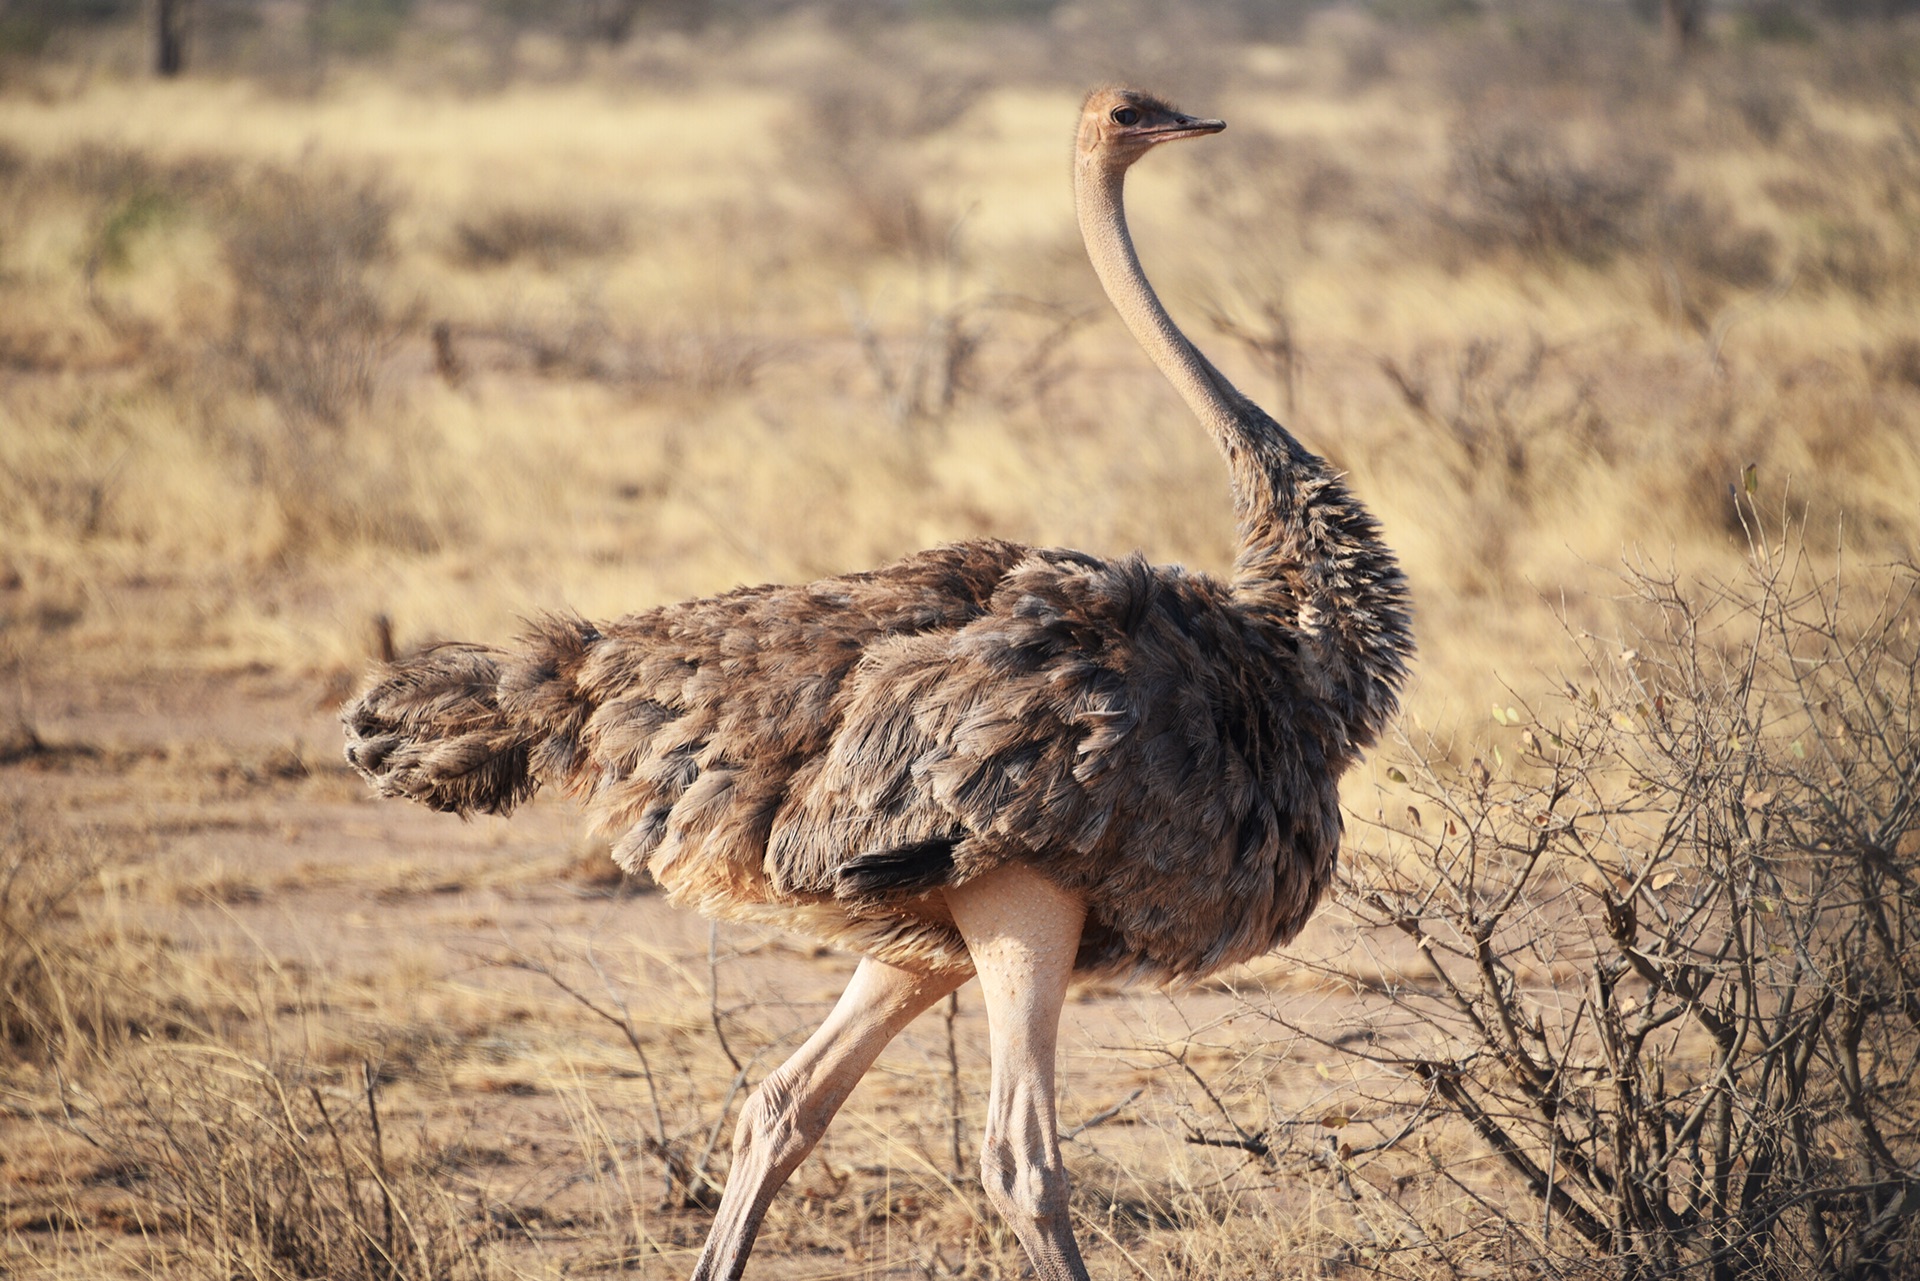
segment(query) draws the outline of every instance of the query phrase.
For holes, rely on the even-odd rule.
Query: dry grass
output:
[[[15,111],[2,164],[7,362],[5,608],[41,634],[108,651],[125,630],[102,596],[135,600],[159,649],[219,662],[334,663],[352,656],[371,614],[389,611],[404,635],[502,631],[527,607],[569,604],[595,614],[732,584],[858,566],[927,542],[988,531],[1218,567],[1229,551],[1217,465],[1101,307],[1074,244],[1057,140],[1072,94],[995,62],[996,41],[935,49],[906,29],[857,77],[836,73],[840,46],[791,33],[748,43],[719,66],[685,50],[677,71],[702,137],[671,128],[672,95],[577,85],[414,111],[404,88],[356,80],[316,99],[282,99],[247,86],[108,84]],[[1136,220],[1159,279],[1197,327],[1214,312],[1219,356],[1359,476],[1413,566],[1431,643],[1415,708],[1440,720],[1477,705],[1488,663],[1514,675],[1551,663],[1536,594],[1590,593],[1626,541],[1668,544],[1697,568],[1735,556],[1725,486],[1748,462],[1823,526],[1845,517],[1856,549],[1878,555],[1911,539],[1915,392],[1898,355],[1913,341],[1910,153],[1897,100],[1836,96],[1825,60],[1852,50],[1764,51],[1775,77],[1763,103],[1727,56],[1678,86],[1621,75],[1606,44],[1562,67],[1525,39],[1455,36],[1427,47],[1375,32],[1395,72],[1356,91],[1312,75],[1320,49],[1357,38],[1334,27],[1250,58],[1215,91],[1233,131],[1140,173]],[[1470,91],[1450,78],[1466,64],[1485,73]]]
[[[83,841],[47,822],[47,816],[23,805],[10,814],[8,829],[0,839],[0,1048],[9,1058],[41,1065],[76,1056],[116,1035],[125,1021],[105,983],[85,965],[85,941],[66,928],[78,898],[94,872],[96,855]],[[36,739],[22,738],[10,746],[19,753],[45,749]]]
[[[1411,569],[1423,652],[1408,716],[1464,768],[1491,740],[1485,712],[1580,662],[1579,638],[1623,629],[1613,564],[1643,546],[1685,578],[1732,575],[1748,552],[1736,506],[1747,476],[1771,519],[1806,523],[1821,562],[1900,560],[1920,541],[1920,157],[1910,96],[1914,32],[1820,26],[1809,45],[1738,27],[1677,69],[1644,32],[1569,6],[1531,6],[1509,24],[1346,9],[1293,23],[1209,8],[1201,40],[1158,13],[842,27],[813,14],[702,34],[647,32],[613,51],[591,30],[430,5],[334,35],[283,22],[207,33],[205,76],[162,85],[132,74],[138,41],[109,27],[0,66],[0,715],[0,986],[0,1269],[45,1276],[683,1274],[698,1246],[741,1092],[816,1022],[845,965],[770,935],[706,929],[608,881],[562,807],[460,828],[367,805],[337,759],[329,708],[382,645],[510,634],[527,611],[568,606],[596,616],[751,582],[853,569],[944,539],[990,534],[1223,568],[1233,546],[1220,462],[1105,308],[1074,236],[1063,141],[1086,82],[1146,78],[1233,127],[1141,167],[1130,196],[1144,257],[1175,312],[1235,379],[1355,475]],[[1436,1247],[1524,1198],[1466,1130],[1433,1124],[1376,1160],[1419,1100],[1410,1079],[1283,1030],[1367,1015],[1414,958],[1359,947],[1355,923],[1328,917],[1293,955],[1175,998],[1088,988],[1069,1009],[1067,1125],[1079,1227],[1098,1277],[1437,1275]],[[1019,1252],[952,1159],[954,1100],[943,1023],[929,1019],[893,1051],[768,1221],[759,1275],[1012,1276]],[[959,1128],[978,1138],[983,1020],[962,1004]],[[1513,1266],[1481,1237],[1461,1275]],[[1542,962],[1527,982],[1580,982]]]

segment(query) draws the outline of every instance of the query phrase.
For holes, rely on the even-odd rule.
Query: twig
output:
[[[377,1076],[369,1060],[363,1059],[363,1080],[370,1121],[372,1143],[371,1148],[374,1168],[383,1203],[384,1233],[383,1241],[384,1251],[389,1267],[393,1266],[394,1254],[394,1223],[395,1211],[388,1173],[384,1159],[382,1130],[377,1101]]]
[[[746,1070],[728,1043],[722,1023],[718,1000],[717,965],[718,921],[709,921],[708,960],[708,983],[710,1020],[720,1047],[737,1073],[744,1075]]]
[[[1346,1163],[1341,1154],[1337,1136],[1329,1134],[1326,1139],[1326,1153],[1322,1160],[1333,1177],[1336,1192],[1347,1204],[1354,1220],[1373,1246],[1379,1248],[1387,1243],[1362,1211],[1359,1197],[1352,1184]]]
[[[614,992],[611,979],[591,953],[587,959],[589,965],[600,978],[609,1000],[618,1006],[618,1010],[601,1004],[566,980],[550,965],[515,949],[513,957],[506,963],[509,967],[541,976],[587,1011],[618,1029],[638,1058],[646,1085],[656,1130],[655,1135],[645,1137],[645,1147],[662,1162],[666,1184],[663,1195],[670,1200],[676,1182],[687,1185],[688,1174],[683,1160],[674,1149],[668,1134],[655,1076],[644,1044],[623,999]]]
[[[947,1054],[950,1114],[950,1161],[956,1178],[964,1178],[967,1172],[963,1154],[965,1147],[960,1073],[957,1048],[956,1021],[959,1011],[958,988],[947,996],[944,1016]]]
[[[1262,1159],[1271,1157],[1271,1147],[1259,1136],[1235,1138],[1217,1138],[1198,1134],[1190,1131],[1184,1138],[1189,1145],[1206,1146],[1242,1150]]]
[[[1139,1098],[1145,1091],[1145,1086],[1137,1088],[1124,1099],[1099,1112],[1071,1129],[1059,1135],[1060,1141],[1070,1141],[1086,1130],[1099,1126],[1112,1119]]]

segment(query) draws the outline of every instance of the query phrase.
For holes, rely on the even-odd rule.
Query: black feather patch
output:
[[[842,898],[886,897],[923,892],[947,884],[954,867],[954,838],[936,838],[900,847],[861,854],[842,864],[838,870],[836,896]]]

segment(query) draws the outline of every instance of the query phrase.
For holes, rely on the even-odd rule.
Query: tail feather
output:
[[[443,643],[383,667],[367,690],[343,709],[348,761],[383,795],[412,799],[442,812],[506,814],[533,794],[539,784],[530,760],[539,734],[509,719],[499,705],[499,687],[505,656],[490,647]]]
[[[531,746],[530,767],[536,778],[561,781],[575,787],[587,763],[581,735],[597,701],[582,686],[582,670],[594,645],[602,639],[597,629],[585,620],[571,615],[549,614],[531,620],[520,640],[520,648],[505,664],[499,680],[499,705],[515,724],[538,727],[537,739]]]

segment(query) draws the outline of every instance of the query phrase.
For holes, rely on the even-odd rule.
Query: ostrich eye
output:
[[[1111,119],[1116,123],[1122,126],[1131,126],[1137,123],[1141,117],[1139,111],[1129,106],[1122,106],[1114,109],[1111,113]]]

